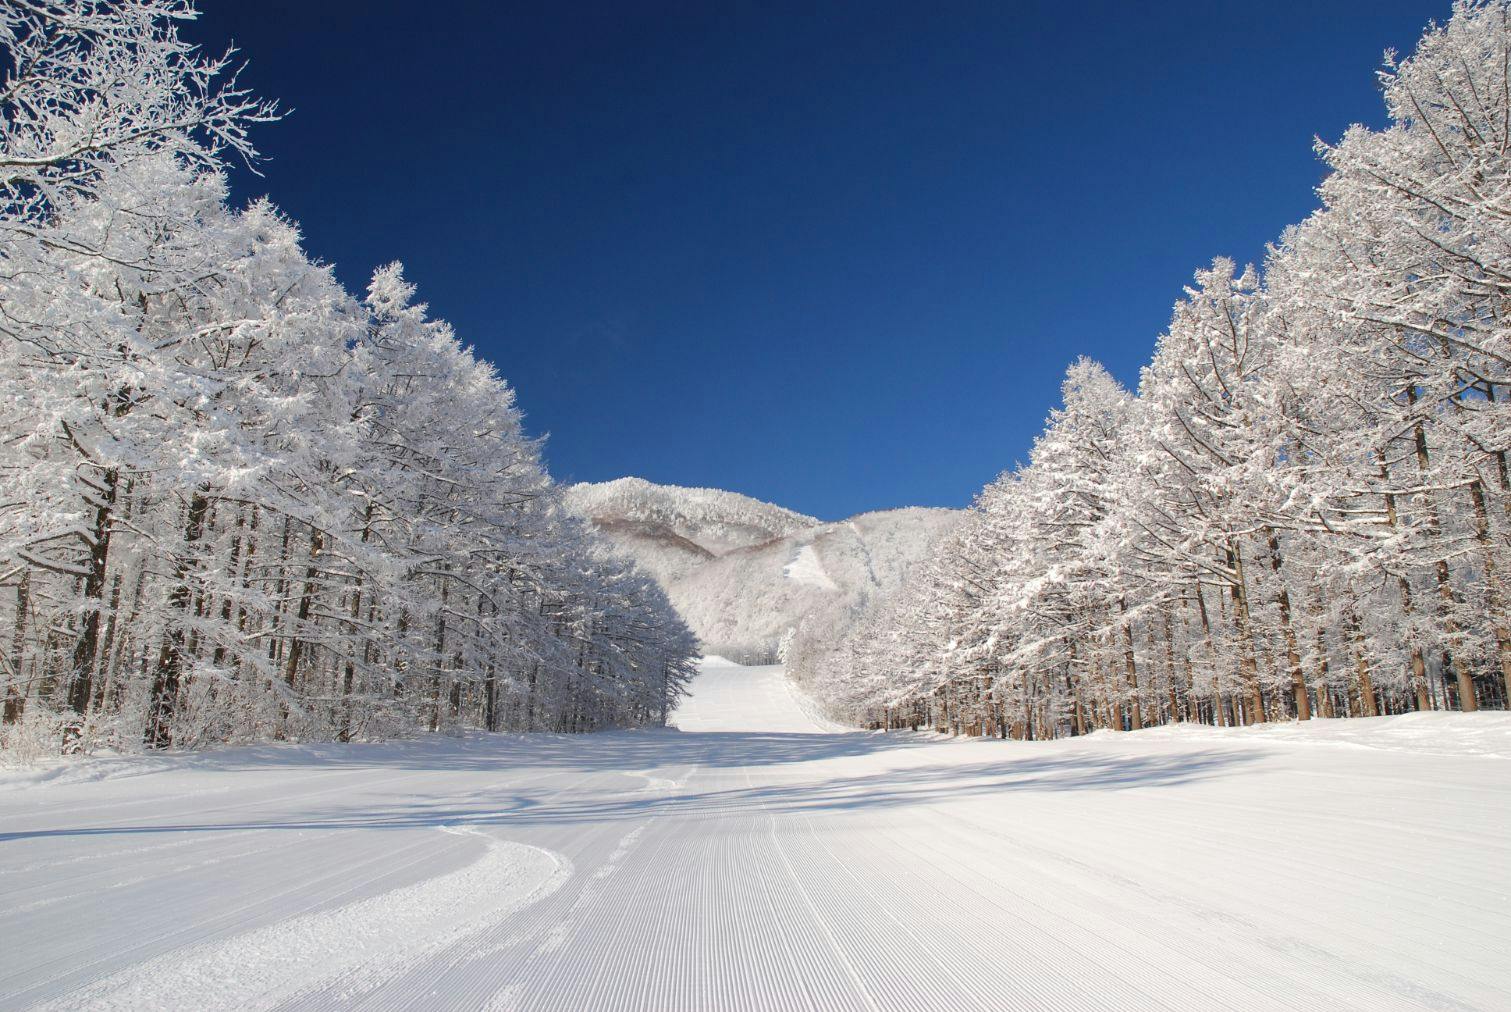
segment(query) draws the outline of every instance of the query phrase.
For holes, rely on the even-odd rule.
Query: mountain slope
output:
[[[831,634],[849,624],[873,602],[901,584],[904,575],[959,518],[959,510],[912,508],[867,513],[844,521],[827,523],[734,493],[656,485],[630,477],[608,483],[575,485],[567,490],[567,506],[590,520],[622,553],[634,559],[662,583],[675,606],[703,643],[705,651],[751,663],[768,663],[776,660],[783,637],[801,624]]]
[[[596,522],[599,518],[631,521],[665,529],[719,556],[736,548],[753,546],[821,523],[817,519],[739,494],[717,489],[658,485],[633,476],[602,483],[578,483],[565,490],[569,509]]]
[[[708,649],[724,656],[771,662],[784,635],[803,621],[831,632],[858,617],[872,602],[898,586],[909,567],[926,555],[929,548],[959,517],[954,510],[909,508],[861,515],[848,521],[820,525],[762,545],[733,551],[694,569],[667,588],[674,605]]]

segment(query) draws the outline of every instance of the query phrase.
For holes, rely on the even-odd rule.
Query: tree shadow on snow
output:
[[[631,770],[692,765],[717,768],[778,765],[873,754],[940,744],[938,739],[916,734],[739,732],[685,732],[670,728],[585,734],[469,734],[453,738],[439,736],[373,743],[333,743],[252,745],[155,757],[140,775],[170,771],[250,772],[293,768],[326,771],[360,769],[497,772],[548,767],[568,769]],[[143,764],[143,756],[113,760],[126,767]]]
[[[903,809],[974,798],[997,798],[1007,807],[1015,796],[1167,787],[1229,775],[1255,757],[1234,751],[1137,756],[1074,752],[1051,755],[1005,754],[1001,760],[971,763],[937,762],[820,779],[781,764],[869,755],[939,743],[919,736],[736,733],[680,734],[672,732],[539,740],[538,736],[473,756],[397,756],[393,762],[366,762],[353,765],[403,769],[509,774],[532,768],[533,775],[509,779],[435,783],[431,798],[412,794],[363,796],[367,789],[359,780],[339,802],[322,799],[319,809],[270,820],[216,821],[211,810],[204,821],[135,825],[80,826],[0,833],[0,842],[34,838],[251,830],[406,830],[452,826],[516,828],[584,825],[667,816],[682,819],[737,819],[773,814],[820,815]],[[742,768],[768,783],[737,783]],[[549,754],[557,749],[574,749],[570,756]],[[697,781],[712,779],[715,784],[701,789]]]

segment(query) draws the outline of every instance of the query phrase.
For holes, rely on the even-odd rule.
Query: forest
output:
[[[0,5],[0,364],[0,666],[5,747],[37,753],[196,746],[243,740],[356,740],[472,728],[569,732],[663,723],[690,678],[698,646],[653,579],[610,552],[565,508],[504,380],[425,309],[397,263],[378,270],[359,297],[303,252],[298,227],[265,199],[234,205],[227,173],[258,164],[251,133],[281,113],[238,84],[236,52],[213,57],[183,40],[179,27],[196,13],[189,0],[24,0]]]
[[[610,543],[551,479],[506,382],[425,307],[397,263],[379,269],[359,296],[304,251],[298,227],[267,200],[233,201],[230,173],[256,169],[254,134],[282,113],[238,84],[236,51],[212,57],[180,37],[189,0],[29,0],[0,6],[0,39],[8,58],[0,88],[0,584],[1,748],[42,753],[282,739],[349,740],[462,729],[578,731],[663,723],[692,676],[700,645],[652,574]],[[1388,123],[1316,145],[1325,170],[1318,211],[1280,236],[1257,267],[1219,258],[1194,275],[1132,391],[1092,360],[1076,360],[1029,459],[993,480],[902,583],[849,610],[815,609],[782,639],[790,676],[832,716],[857,725],[1036,739],[1178,722],[1220,725],[1504,707],[1511,703],[1511,171],[1511,4],[1464,0],[1402,60],[1389,55],[1379,78]]]
[[[1381,130],[1354,125],[1337,143],[1316,143],[1326,171],[1317,212],[1279,236],[1258,268],[1220,259],[1195,274],[1131,392],[1094,361],[1077,360],[1028,460],[983,488],[967,517],[902,589],[840,640],[802,629],[788,668],[835,715],[874,727],[932,727],[960,734],[1040,739],[1185,721],[1219,725],[1506,707],[1511,696],[1511,486],[1507,458],[1511,416],[1511,4],[1459,1],[1448,22],[1430,27],[1409,59],[1388,58],[1379,78],[1389,123]]]

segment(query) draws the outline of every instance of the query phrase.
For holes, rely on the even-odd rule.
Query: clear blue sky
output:
[[[425,299],[514,384],[532,432],[549,434],[547,460],[559,480],[602,480],[632,473],[660,482],[730,488],[826,518],[907,504],[962,505],[992,476],[1024,457],[1054,401],[1065,364],[1090,353],[1131,385],[1190,273],[1220,253],[1244,261],[1315,206],[1314,135],[1333,140],[1351,123],[1384,120],[1374,76],[1385,47],[1408,51],[1429,18],[1447,18],[1448,1],[1323,0],[1306,3],[1038,3],[690,4],[444,3],[203,0],[205,15],[189,34],[218,45],[234,38],[252,63],[243,80],[296,112],[259,132],[264,178],[238,177],[244,193],[266,192],[304,226],[308,248],[358,291],[375,265],[400,258]]]

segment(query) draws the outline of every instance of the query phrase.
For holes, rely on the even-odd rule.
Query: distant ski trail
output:
[[[780,670],[708,661],[669,730],[583,736],[484,736],[365,746],[267,747],[164,760],[88,762],[51,773],[0,773],[0,1008],[692,1010],[1219,1009],[1511,1009],[1511,714],[1435,714],[1232,730],[1171,728],[1050,743],[959,742],[926,735],[841,733],[810,713]]]
[[[783,569],[784,576],[788,579],[807,584],[827,590],[838,591],[839,587],[824,567],[823,563],[812,544],[805,544],[798,548],[792,559]]]

